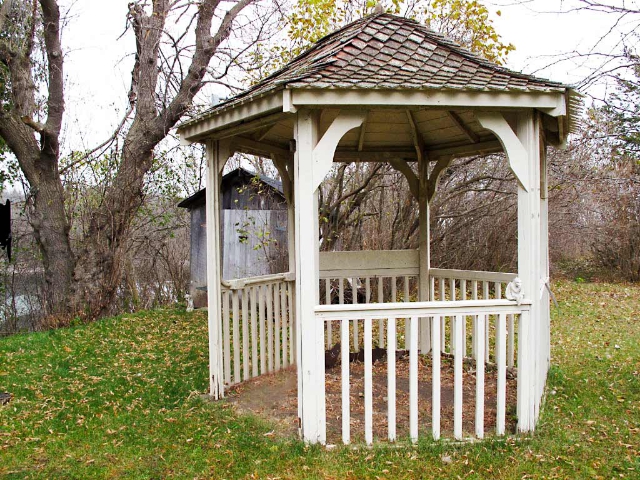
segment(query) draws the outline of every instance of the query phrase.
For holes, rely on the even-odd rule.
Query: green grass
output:
[[[104,320],[91,325],[0,339],[0,390],[14,393],[13,401],[0,408],[0,477],[7,478],[521,478],[640,478],[640,286],[562,283],[555,285],[561,308],[553,313],[553,366],[550,373],[547,399],[536,434],[531,438],[511,438],[467,445],[425,441],[414,447],[340,448],[328,451],[320,447],[309,448],[296,440],[277,439],[270,435],[271,427],[254,418],[236,415],[225,402],[209,403],[199,397],[207,387],[206,319],[204,313],[187,314],[178,310],[158,310]]]

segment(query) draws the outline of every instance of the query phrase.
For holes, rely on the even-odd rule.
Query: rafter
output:
[[[252,155],[255,155],[270,158],[277,156],[284,158],[292,158],[292,153],[280,146],[265,142],[258,142],[249,138],[243,137],[234,137],[229,139],[234,150],[240,152]]]
[[[480,142],[478,135],[474,132],[466,125],[462,119],[456,112],[452,111],[447,111],[448,115],[453,122],[456,126],[471,142],[475,144]]]
[[[263,140],[278,124],[277,122],[272,124],[268,124],[266,127],[259,131],[255,134],[254,139],[255,140],[259,142]]]
[[[406,113],[414,146],[418,160],[423,157],[425,149],[424,141],[417,127],[417,124],[413,116],[413,112],[409,110],[405,110]]]

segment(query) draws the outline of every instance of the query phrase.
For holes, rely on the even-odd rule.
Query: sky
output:
[[[69,22],[63,33],[63,44],[65,48],[67,87],[65,145],[72,150],[90,148],[107,138],[118,123],[126,106],[130,75],[133,63],[134,40],[131,32],[125,32],[128,0],[61,0],[62,9],[70,12]],[[595,39],[605,34],[612,26],[614,18],[601,13],[583,12],[564,13],[576,5],[577,0],[486,0],[485,4],[491,11],[495,27],[505,42],[515,44],[516,50],[509,55],[507,67],[571,84],[577,83],[588,74],[592,65],[568,62],[541,69],[553,61],[555,56],[574,50],[588,51]],[[599,49],[613,48],[613,44],[604,43]],[[617,40],[620,36],[614,31],[609,39]],[[594,94],[601,95],[604,89],[593,89]]]

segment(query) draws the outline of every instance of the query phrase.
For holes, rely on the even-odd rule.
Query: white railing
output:
[[[326,305],[337,304],[388,303],[417,301],[417,293],[419,269],[418,263],[419,259],[417,250],[394,250],[390,251],[366,251],[322,252],[320,256],[320,299]],[[363,333],[363,326],[358,319],[354,319],[349,337],[354,352],[358,352],[361,347],[360,343]],[[325,324],[326,345],[332,346],[339,338],[334,333],[334,322],[330,321]],[[377,345],[382,348],[387,343],[382,321],[377,325]],[[403,322],[401,326],[405,334],[400,340],[409,336],[408,325]]]
[[[515,278],[516,274],[511,273],[441,269],[433,268],[429,270],[430,276],[430,299],[442,301],[503,299],[507,284]],[[473,340],[477,326],[477,322],[474,317],[468,318],[464,317],[463,322],[463,330],[461,347],[465,357],[470,356],[476,359],[477,351],[476,344]],[[490,341],[496,329],[495,319],[484,315],[485,342],[483,352],[487,363],[495,361],[495,352]],[[452,327],[446,328],[447,321],[454,322],[452,317],[448,318],[442,317],[441,322],[441,343],[440,347],[442,352],[454,353],[455,347],[455,339]],[[515,363],[515,325],[513,315],[508,315],[507,320],[508,367],[513,367]],[[469,340],[467,333],[470,326],[471,335]]]
[[[417,250],[392,250],[386,251],[320,252],[320,300],[324,305],[374,303],[413,302],[418,301],[419,265],[419,254]],[[429,268],[430,299],[437,301],[476,300],[502,299],[508,283],[517,276],[511,273],[460,270]],[[476,357],[476,349],[474,340],[477,321],[474,317],[464,317],[463,321],[462,350],[465,357]],[[486,363],[495,363],[495,344],[489,341],[495,333],[496,326],[494,317],[485,316],[484,321],[485,337],[484,354]],[[452,325],[453,317],[441,317],[441,351],[453,354],[455,347]],[[508,367],[515,367],[516,326],[513,315],[507,315],[508,347]],[[397,325],[396,347],[408,349],[410,338],[409,322],[400,319]],[[349,338],[352,351],[359,352],[364,327],[357,319],[352,321]],[[334,320],[325,324],[326,344],[330,347],[340,340]],[[381,319],[374,328],[377,347],[384,348],[387,341],[387,335]],[[420,345],[423,351],[428,352],[429,346]]]
[[[409,338],[407,343],[409,352],[409,436],[412,441],[418,440],[419,425],[418,410],[420,400],[418,392],[419,371],[426,369],[418,361],[418,322],[427,321],[431,328],[431,433],[434,439],[440,438],[442,414],[441,389],[441,338],[443,334],[441,319],[446,317],[453,318],[452,328],[454,344],[461,345],[463,336],[463,319],[470,316],[477,320],[477,325],[474,340],[477,354],[475,362],[475,436],[483,439],[485,432],[485,358],[484,353],[486,332],[484,325],[486,318],[496,317],[495,354],[497,375],[496,396],[496,434],[501,435],[505,433],[507,378],[507,316],[516,317],[521,325],[529,320],[530,301],[519,305],[507,300],[485,300],[446,301],[348,305],[322,305],[315,308],[317,321],[330,322],[340,322],[341,336],[340,362],[341,366],[341,407],[342,441],[348,444],[351,440],[350,353],[349,348],[350,322],[359,321],[363,323],[364,341],[364,438],[366,443],[371,444],[373,440],[373,396],[386,394],[387,412],[387,436],[390,441],[396,441],[396,401],[397,395],[396,342],[387,342],[386,348],[387,364],[387,392],[373,391],[372,376],[373,321],[384,322],[388,338],[395,338],[398,319],[409,325]],[[463,439],[463,349],[454,349],[453,356],[454,371],[453,436],[457,439]],[[528,381],[518,376],[518,383]]]
[[[287,273],[246,278],[222,282],[223,371],[225,385],[230,386],[257,376],[277,371],[295,363],[295,327],[293,301],[293,276]]]

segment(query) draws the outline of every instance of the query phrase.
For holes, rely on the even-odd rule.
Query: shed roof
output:
[[[284,88],[305,89],[374,89],[479,91],[516,92],[549,92],[562,93],[570,91],[570,86],[507,69],[477,55],[442,35],[411,19],[383,13],[370,15],[354,22],[322,38],[309,49],[282,68],[250,88],[204,112],[196,121],[238,104]]]
[[[240,167],[223,176],[222,181],[222,190],[233,180],[238,177],[243,177],[246,179],[252,179],[256,177],[264,184],[284,198],[281,182],[265,175],[251,172],[241,167]],[[191,196],[181,201],[177,206],[181,208],[192,209],[205,203],[206,189],[202,189]]]

